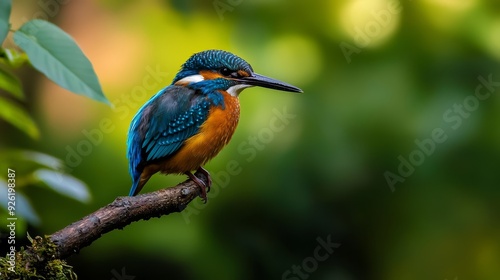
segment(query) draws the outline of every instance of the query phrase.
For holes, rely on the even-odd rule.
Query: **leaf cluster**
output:
[[[34,119],[25,107],[27,100],[21,81],[16,74],[16,69],[23,67],[32,67],[60,86],[74,93],[85,96],[109,105],[110,103],[105,96],[95,72],[91,63],[71,36],[55,25],[47,21],[39,19],[33,19],[26,22],[18,28],[13,28],[10,22],[12,0],[1,0],[0,5],[0,122],[6,122],[21,131],[32,140],[39,140],[41,133],[39,127]],[[19,217],[32,224],[38,224],[40,220],[23,191],[26,186],[35,185],[43,185],[54,191],[82,202],[89,202],[90,194],[85,183],[65,173],[63,162],[55,157],[39,152],[6,147],[0,153],[0,166],[3,170],[14,167],[22,169],[17,178],[16,193],[17,206],[16,213]],[[7,179],[4,171],[0,175],[0,192],[7,193]],[[13,33],[12,39],[15,46],[11,48],[3,48],[10,32]],[[0,199],[0,207],[6,209],[7,205],[6,201],[7,197],[2,195]],[[19,231],[26,225],[18,227]],[[2,138],[9,134],[3,133]]]

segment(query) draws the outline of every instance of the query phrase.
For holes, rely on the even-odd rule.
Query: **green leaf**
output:
[[[21,84],[19,80],[13,74],[8,71],[4,69],[0,68],[0,89],[2,89],[10,93],[14,96],[19,99],[24,100],[24,95],[23,93]]]
[[[19,157],[25,160],[33,162],[41,166],[47,167],[56,170],[60,170],[64,168],[64,164],[62,160],[47,154],[41,153],[36,151],[22,150],[15,154]]]
[[[21,217],[25,219],[33,225],[37,225],[41,222],[39,218],[28,199],[21,193],[16,191],[15,196],[15,213],[14,211],[15,216]],[[4,180],[0,180],[0,206],[7,210],[8,210],[8,191],[7,182]]]
[[[34,172],[34,176],[44,183],[49,187],[55,191],[59,193],[79,201],[82,202],[86,202],[90,201],[90,193],[86,185],[81,181],[69,175],[59,172],[47,169],[40,169]]]
[[[6,63],[14,68],[18,68],[24,64],[25,62],[30,61],[28,57],[25,53],[19,52],[13,49],[0,49],[0,52],[3,52],[0,56],[0,58],[2,58],[7,61],[6,62]],[[1,57],[1,56],[3,53],[3,57]]]
[[[18,30],[14,34],[14,42],[26,52],[33,66],[38,70],[46,75],[50,79],[62,87],[67,89],[75,93],[84,95],[107,104],[111,104],[104,95],[94,70],[90,62],[70,36],[58,27],[46,21],[35,19],[27,22]]]
[[[11,0],[0,0],[0,45],[2,44],[6,37],[8,33],[10,28],[9,19],[11,11]]]
[[[49,169],[62,172],[65,170],[65,165],[64,161],[50,155],[31,150],[26,150],[9,147],[2,149],[0,147],[0,170],[10,168],[14,168],[19,175],[18,177],[18,186],[23,187],[24,185],[32,183],[34,178],[33,173],[39,169]],[[7,178],[6,174],[0,173],[0,178]]]
[[[36,140],[39,136],[39,131],[35,123],[29,115],[20,106],[13,102],[4,98],[0,98],[0,117],[15,126],[28,135]]]

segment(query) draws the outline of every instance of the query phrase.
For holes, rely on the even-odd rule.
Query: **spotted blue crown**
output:
[[[174,78],[173,83],[174,83],[184,78],[189,76],[198,74],[202,70],[220,70],[225,68],[229,71],[245,70],[248,73],[253,73],[253,70],[249,63],[237,56],[229,52],[220,50],[208,50],[197,53],[193,55],[182,65],[181,69]]]

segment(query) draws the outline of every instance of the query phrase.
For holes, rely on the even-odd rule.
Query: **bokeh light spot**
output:
[[[321,67],[321,54],[319,48],[315,42],[305,37],[297,35],[285,35],[270,42],[265,48],[262,56],[261,65],[258,69],[265,69],[265,71],[261,70],[263,75],[268,75],[273,77],[293,84],[299,86],[309,83],[320,73]]]
[[[379,46],[387,41],[395,32],[400,23],[400,19],[403,7],[399,1],[387,0],[377,0],[371,1],[355,0],[347,3],[340,11],[341,15],[337,18],[340,20],[340,25],[344,32],[350,36],[358,48],[362,48],[366,47],[370,48]]]

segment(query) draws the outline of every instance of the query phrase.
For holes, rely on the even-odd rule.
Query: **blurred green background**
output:
[[[0,122],[3,166],[16,167],[20,178],[23,167],[16,155],[6,155],[13,150],[38,151],[63,160],[65,172],[87,184],[91,197],[85,204],[36,183],[26,183],[17,189],[29,202],[36,214],[25,227],[20,220],[17,236],[25,241],[26,230],[32,236],[50,234],[128,193],[130,185],[125,143],[128,126],[139,106],[173,79],[181,64],[193,53],[207,49],[227,49],[248,61],[256,72],[294,84],[305,91],[300,95],[255,88],[242,92],[240,124],[230,144],[206,166],[216,181],[206,206],[198,198],[182,213],[139,222],[107,234],[68,260],[81,279],[118,279],[123,272],[138,279],[451,279],[500,279],[500,96],[500,2],[493,0],[411,0],[271,1],[231,0],[201,1],[14,1],[11,20],[14,30],[31,18],[44,18],[56,24],[73,37],[91,61],[113,108],[62,89],[28,66],[18,70],[28,100],[24,103],[41,131],[37,141],[4,122]],[[183,181],[185,177],[155,175],[142,192],[151,191]],[[324,241],[336,243],[335,251],[316,250]],[[13,47],[11,34],[3,47]],[[3,221],[7,214],[1,208]]]

